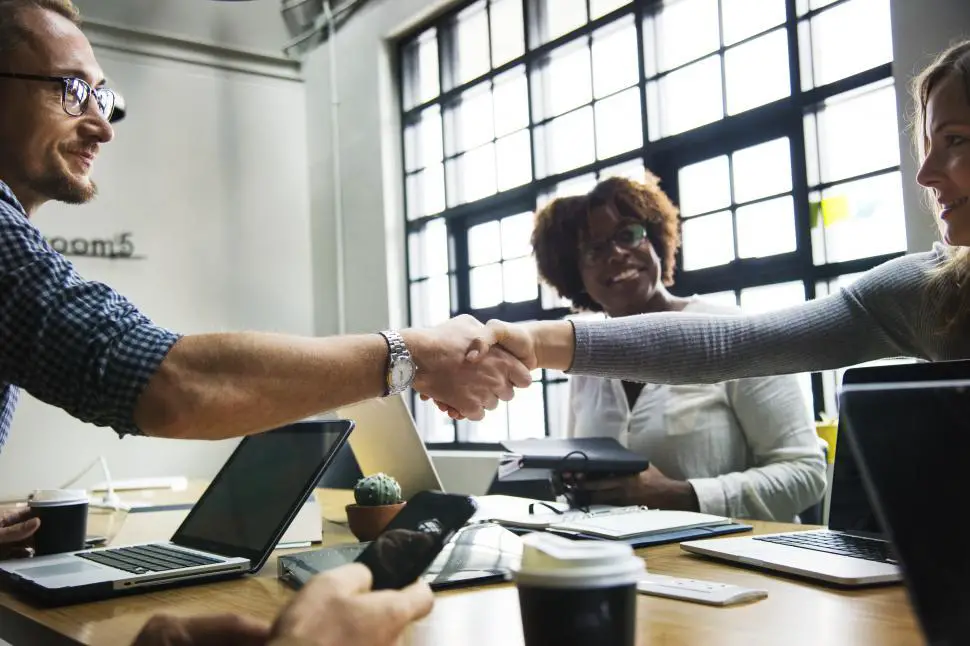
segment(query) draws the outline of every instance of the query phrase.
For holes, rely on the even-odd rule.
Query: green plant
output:
[[[401,488],[395,478],[384,473],[378,473],[361,479],[354,487],[354,495],[357,504],[361,506],[373,506],[397,504],[401,501]]]

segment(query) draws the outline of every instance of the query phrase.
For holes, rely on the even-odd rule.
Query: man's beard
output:
[[[91,180],[85,183],[79,181],[67,174],[55,173],[49,173],[31,183],[33,190],[49,199],[70,204],[83,204],[92,200],[97,195],[97,185]]]

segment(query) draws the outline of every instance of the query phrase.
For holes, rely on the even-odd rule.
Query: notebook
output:
[[[517,529],[580,535],[604,539],[623,540],[673,531],[732,524],[732,520],[726,517],[696,512],[652,509],[640,506],[618,507],[603,505],[595,505],[586,510],[569,509],[565,504],[530,500],[501,496],[484,496],[490,500],[486,504],[485,513],[476,515],[476,520],[487,520],[510,528]]]

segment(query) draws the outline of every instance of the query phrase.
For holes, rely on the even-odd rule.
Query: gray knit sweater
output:
[[[942,334],[936,306],[940,299],[927,296],[932,272],[946,257],[945,249],[938,244],[933,251],[904,256],[874,268],[838,293],[783,310],[763,314],[724,316],[677,313],[660,313],[604,320],[575,322],[576,350],[570,373],[658,383],[710,383],[737,378],[833,369],[887,357],[911,357],[933,360],[970,358],[970,335]]]

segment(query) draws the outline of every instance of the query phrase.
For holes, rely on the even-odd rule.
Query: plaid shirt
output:
[[[48,246],[40,232],[30,223],[24,209],[5,183],[0,182],[0,450],[7,438],[21,387],[37,398],[62,409],[84,422],[111,427],[121,435],[141,433],[132,420],[136,400],[179,335],[154,325],[127,300],[102,283],[82,279],[68,260]]]

